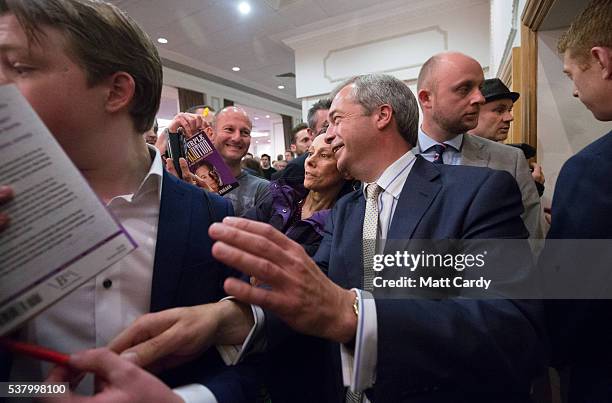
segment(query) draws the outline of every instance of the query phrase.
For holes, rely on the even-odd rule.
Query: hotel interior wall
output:
[[[435,53],[447,50],[457,50],[473,56],[488,70],[490,59],[490,7],[489,0],[460,1],[436,2],[437,7],[417,10],[403,9],[388,10],[387,15],[377,15],[374,21],[361,20],[341,22],[326,29],[284,39],[283,42],[295,50],[296,70],[296,96],[302,100],[302,116],[305,121],[307,111],[314,102],[327,94],[344,79],[358,73],[385,72],[407,82],[415,92],[416,80],[422,63]]]

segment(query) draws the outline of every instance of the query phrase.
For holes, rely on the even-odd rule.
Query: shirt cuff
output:
[[[241,361],[246,356],[251,353],[259,351],[259,347],[263,345],[262,340],[260,340],[263,333],[262,331],[265,321],[265,317],[263,309],[255,305],[251,305],[252,315],[253,313],[254,324],[242,345],[215,345],[221,357],[226,365],[235,365]],[[232,299],[234,297],[226,297],[220,301]]]
[[[377,317],[375,300],[370,292],[364,291],[357,289],[351,289],[357,294],[359,309],[355,341],[355,346],[353,351],[344,344],[340,344],[343,381],[345,386],[349,387],[352,392],[359,393],[373,386],[375,382],[376,375],[377,353]]]
[[[214,395],[209,389],[204,386],[200,384],[190,384],[173,389],[173,392],[183,399],[187,403],[219,403]]]

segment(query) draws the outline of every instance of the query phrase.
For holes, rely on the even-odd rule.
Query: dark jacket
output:
[[[318,211],[305,220],[294,218],[298,214],[299,204],[308,194],[308,190],[301,185],[289,185],[283,179],[270,183],[269,192],[259,204],[246,212],[243,217],[254,220],[268,223],[291,239],[301,244],[310,256],[314,255],[322,238],[326,220],[330,213],[330,209]]]

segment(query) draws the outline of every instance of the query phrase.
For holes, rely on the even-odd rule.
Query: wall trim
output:
[[[524,10],[521,17],[523,24],[533,31],[537,31],[545,18],[554,4],[556,0],[527,0]]]
[[[332,54],[347,50],[357,48],[376,43],[380,43],[389,40],[417,34],[427,32],[437,32],[443,37],[443,47],[444,51],[448,50],[448,32],[436,25],[416,30],[381,38],[331,50],[327,53],[323,60],[324,77],[331,83],[343,81],[352,77],[350,76],[333,78],[328,71],[328,60],[332,55]],[[391,73],[396,71],[418,67],[422,65],[425,61],[424,61],[410,65],[393,67],[393,68],[380,71],[370,72],[373,73]]]

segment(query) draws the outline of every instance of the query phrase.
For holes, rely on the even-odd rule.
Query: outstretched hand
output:
[[[244,306],[233,301],[226,300],[214,303],[190,307],[176,308],[144,315],[137,320],[120,334],[109,344],[109,348],[129,360],[140,366],[145,367],[154,372],[158,372],[195,359],[213,344],[241,344],[248,334],[253,324],[252,314],[249,306]]]
[[[246,303],[258,305],[275,313],[290,326],[300,332],[340,342],[348,342],[354,337],[356,330],[356,316],[353,309],[355,294],[334,284],[319,268],[300,245],[291,240],[268,224],[235,217],[226,217],[222,223],[215,223],[209,227],[209,236],[218,241],[213,246],[213,256],[220,261],[268,285],[269,289],[258,288],[234,278],[227,278],[224,285],[226,293]]]

